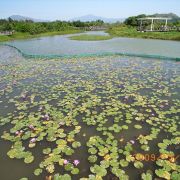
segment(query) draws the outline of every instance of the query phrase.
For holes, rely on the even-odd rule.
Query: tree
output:
[[[138,26],[138,18],[143,18],[147,16],[144,14],[142,14],[137,16],[132,16],[126,19],[124,23],[127,25],[134,26]]]
[[[6,23],[1,27],[2,31],[12,31],[13,30],[11,24],[7,23]]]

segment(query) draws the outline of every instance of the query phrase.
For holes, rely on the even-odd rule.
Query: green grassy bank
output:
[[[141,33],[143,32],[138,32],[135,28],[122,25],[118,25],[120,26],[114,26],[110,27],[108,31],[107,31],[111,36],[116,37],[126,37],[137,38],[154,39],[171,40],[175,40],[180,41],[180,32],[147,32]]]
[[[75,40],[86,41],[96,41],[107,40],[112,39],[112,36],[108,36],[96,35],[90,35],[82,34],[84,35],[72,36],[70,38],[71,40]]]
[[[70,37],[71,40],[91,41],[95,41],[106,40],[112,39],[114,37],[123,37],[138,38],[153,39],[172,40],[180,41],[180,32],[143,32],[145,33],[139,32],[135,28],[123,25],[116,25],[112,26],[106,31],[109,33],[109,36],[95,35],[88,35],[84,34]],[[12,35],[0,35],[0,42],[10,41],[12,40],[25,39],[41,37],[46,36],[61,35],[68,34],[72,34],[82,32],[84,31],[80,30],[74,29],[76,30],[71,30],[57,31],[42,33],[33,35],[29,33],[23,33],[17,32]]]
[[[23,33],[17,32],[12,35],[0,35],[0,42],[10,41],[12,40],[25,39],[34,38],[46,36],[60,35],[71,34],[82,32],[81,30],[66,30],[62,31],[59,31],[49,32],[37,34],[33,35],[29,33]]]

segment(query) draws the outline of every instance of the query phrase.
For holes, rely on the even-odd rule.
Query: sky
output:
[[[83,16],[88,14],[92,14],[98,16],[106,17],[111,18],[124,18],[135,15],[142,14],[165,13],[171,12],[176,14],[180,16],[180,0],[0,0],[0,18],[6,18],[12,15],[20,15],[34,18],[38,19],[51,20],[68,20],[77,17]]]

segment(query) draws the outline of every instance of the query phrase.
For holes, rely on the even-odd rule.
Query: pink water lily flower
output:
[[[15,134],[18,135],[21,133],[18,131],[16,131]]]
[[[131,144],[135,144],[135,141],[134,140],[130,140]]]
[[[21,134],[25,131],[21,130],[20,131],[16,131],[15,134],[18,135],[23,135]]]
[[[27,96],[27,93],[25,91],[21,96],[22,99],[25,100],[26,100]]]
[[[43,107],[41,105],[39,108],[39,111],[42,111]]]
[[[13,85],[17,85],[17,84],[16,80],[13,80]]]
[[[65,164],[63,165],[67,165],[69,162],[69,161],[65,159],[63,163]]]
[[[118,86],[121,88],[124,88],[124,85],[122,84]]]
[[[76,167],[80,162],[79,160],[74,160],[73,163]]]
[[[64,122],[60,122],[59,125],[60,126],[64,125],[65,123]]]
[[[30,143],[35,143],[36,142],[36,138],[32,138],[30,141]]]
[[[44,114],[46,115],[44,116],[46,120],[50,120],[48,119],[50,118],[48,114]]]
[[[48,114],[46,114],[41,117],[45,120],[49,120],[50,118]]]
[[[33,130],[34,130],[34,126],[33,125],[29,125],[29,128]]]

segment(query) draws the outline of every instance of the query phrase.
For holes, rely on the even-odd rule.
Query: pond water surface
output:
[[[173,57],[175,58],[180,57],[180,42],[176,41],[153,40],[147,39],[125,38],[114,38],[109,40],[101,41],[80,41],[70,40],[69,37],[74,35],[58,35],[56,36],[36,38],[27,40],[18,40],[7,43],[16,47],[26,54],[37,55],[82,55],[92,54],[115,53],[125,53],[145,55],[152,55],[169,57]],[[87,32],[84,34],[103,35],[109,35],[102,31],[91,32]],[[73,34],[76,35],[78,34]]]
[[[178,177],[179,159],[171,162],[169,158],[163,159],[160,154],[174,153],[174,157],[178,155],[180,147],[179,133],[180,75],[180,63],[175,61],[119,56],[63,59],[25,59],[13,48],[0,46],[0,161],[0,180],[18,180],[24,176],[31,180],[40,180],[52,177],[56,173],[70,175],[73,180],[78,180],[83,177],[87,178],[90,176],[95,179],[95,176],[103,180],[122,179],[139,180],[144,172],[156,179],[158,174],[168,177]],[[80,47],[88,51],[86,46],[99,45],[106,42],[92,42],[88,43],[69,41],[66,36],[56,36],[45,38],[11,42],[29,53],[73,53],[81,51]],[[133,156],[138,153],[145,154],[153,158],[143,160]],[[172,42],[176,48],[180,45],[175,42],[156,41],[168,48]],[[128,41],[137,41],[143,44],[142,40],[129,39]],[[77,166],[73,164],[74,159],[80,162]],[[111,40],[110,43],[119,44],[116,40]],[[120,41],[126,43],[125,38],[120,38]],[[41,172],[39,176],[33,175],[36,169],[35,174]],[[131,44],[131,48],[139,49]],[[69,42],[72,47],[67,49]],[[168,170],[161,169],[168,166]],[[67,166],[64,161],[68,160]],[[173,49],[171,45],[170,51]]]

